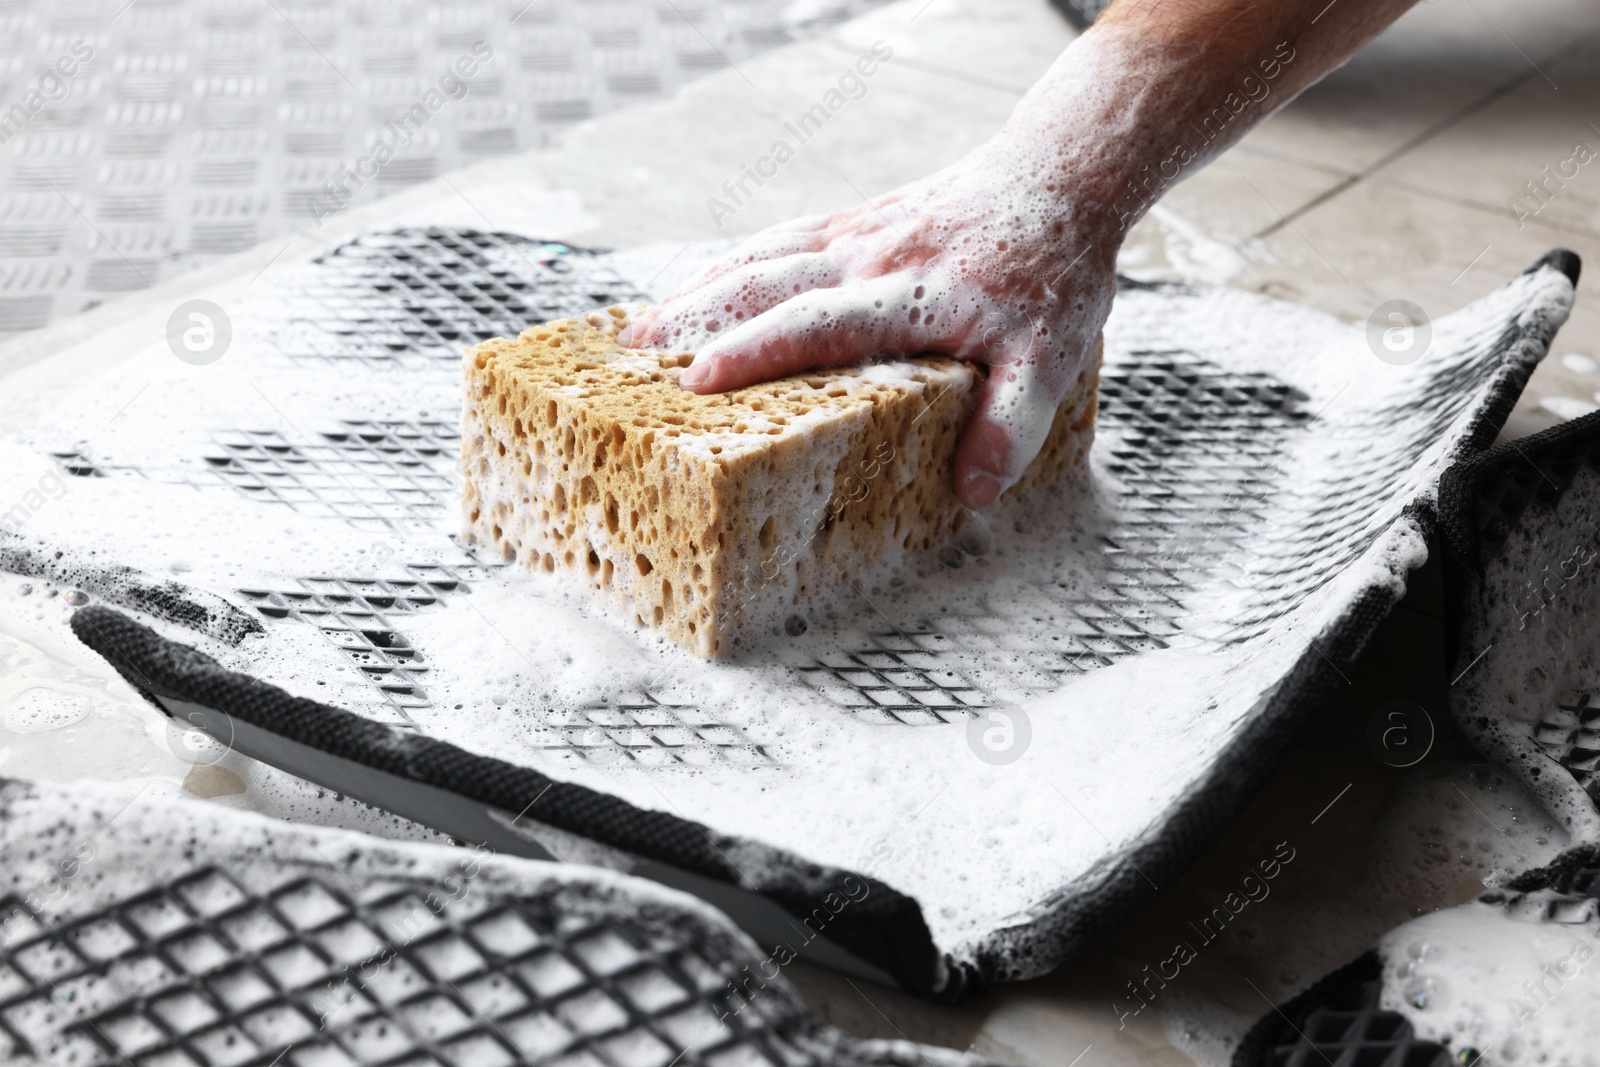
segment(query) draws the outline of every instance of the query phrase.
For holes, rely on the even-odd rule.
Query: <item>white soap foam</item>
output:
[[[1567,847],[1571,839],[1506,771],[1484,764],[1466,765],[1428,761],[1407,772],[1383,807],[1352,871],[1342,847],[1333,860],[1350,877],[1329,879],[1324,871],[1290,867],[1301,880],[1282,879],[1266,903],[1243,914],[1236,937],[1248,937],[1247,948],[1235,944],[1226,971],[1240,970],[1261,992],[1239,983],[1248,1009],[1242,1012],[1220,1007],[1211,988],[1186,976],[1161,991],[1157,1000],[1170,1040],[1203,1067],[1227,1067],[1237,1043],[1266,1008],[1262,995],[1281,1005],[1325,975],[1355,959],[1386,934],[1419,916],[1454,907],[1518,871],[1550,862]],[[1326,821],[1289,841],[1302,855],[1299,864],[1327,863]],[[1221,999],[1233,1008],[1241,1005],[1224,995]]]
[[[87,717],[91,707],[89,699],[82,694],[44,686],[36,686],[27,689],[9,699],[4,706],[3,722],[6,729],[19,733],[37,733],[64,728]]]
[[[1224,284],[1248,268],[1250,262],[1232,247],[1204,233],[1200,228],[1164,206],[1154,205],[1149,212],[1168,232],[1165,248],[1167,262],[1186,281],[1216,285]]]
[[[1524,911],[1478,901],[1421,918],[1387,934],[1377,946],[1384,959],[1382,1008],[1405,1015],[1418,1035],[1454,1050],[1473,1048],[1490,1064],[1560,1064],[1564,1067],[1594,1067],[1600,1063],[1600,1019],[1593,1010],[1600,988],[1600,928],[1591,900],[1588,918],[1578,921],[1537,921],[1543,902],[1536,894]]]
[[[235,490],[202,458],[220,448],[214,428],[277,434],[274,446],[314,447],[346,417],[455,420],[460,380],[454,365],[385,365],[380,374],[332,361],[289,361],[255,339],[269,336],[274,304],[236,318],[260,317],[219,364],[193,369],[155,347],[35,429],[14,453],[49,451],[88,435],[110,477],[83,480],[30,518],[27,532],[80,557],[119,561],[243,601],[246,588],[293,589],[298,578],[407,578],[406,565],[439,564],[460,570],[474,590],[393,620],[421,655],[432,704],[409,713],[432,736],[609,791],[641,807],[670,812],[825,863],[858,868],[883,845],[877,875],[922,902],[935,939],[959,958],[1009,947],[1008,925],[1049,911],[1062,888],[1110,876],[1105,857],[1153,839],[1289,668],[1329,629],[1355,593],[1375,584],[1397,592],[1425,546],[1403,523],[1298,604],[1267,639],[1218,651],[1206,635],[1235,618],[1265,582],[1290,577],[1306,562],[1279,527],[1309,527],[1352,469],[1392,471],[1393,495],[1353,536],[1376,535],[1414,494],[1426,499],[1448,454],[1432,412],[1401,407],[1372,429],[1373,414],[1430,379],[1437,367],[1378,365],[1358,331],[1330,319],[1239,293],[1182,298],[1127,292],[1108,331],[1108,349],[1226,350],[1229,369],[1283,374],[1286,360],[1321,420],[1270,465],[1271,521],[1251,526],[1227,552],[1236,585],[1207,564],[1173,645],[1070,680],[1048,671],[1049,639],[1104,571],[1102,532],[1126,493],[1102,454],[1090,483],[1022,508],[1000,505],[990,518],[985,554],[929,554],[813,624],[803,639],[781,639],[748,660],[710,667],[690,663],[660,640],[621,625],[556,577],[487,568],[450,540],[458,520],[452,503],[413,522],[374,515],[358,525],[318,513],[316,498],[271,506]],[[973,757],[956,703],[949,726],[886,732],[775,665],[891,639],[937,646],[916,620],[946,621],[973,646],[940,653],[929,668],[1023,710],[1033,726],[1030,747],[1016,763],[998,767]],[[269,619],[266,634],[228,649],[171,626],[164,631],[290,692],[387,720],[395,719],[357,663],[313,626]],[[627,727],[638,740],[614,762],[584,763],[573,748],[622,731],[583,706],[644,691],[709,721]],[[1436,323],[1435,351],[1478,345],[1486,318],[1561,296],[1548,270],[1491,295],[1466,324]],[[702,738],[739,731],[766,756],[749,769],[720,762]],[[391,502],[354,465],[316,490]],[[0,462],[0,489],[25,488],[31,467]],[[676,745],[686,759],[645,772],[648,761],[670,761]],[[1426,443],[1412,465],[1405,437]],[[682,738],[671,745],[652,742],[652,730]]]

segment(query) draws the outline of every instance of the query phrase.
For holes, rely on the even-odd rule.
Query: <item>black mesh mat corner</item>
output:
[[[779,903],[791,917],[814,913],[835,873],[870,870],[883,912],[843,922],[829,938],[912,990],[947,998],[1050,969],[1176,874],[1245,800],[1384,617],[1432,524],[1438,471],[1488,444],[1568,311],[1577,257],[1555,252],[1475,305],[1437,322],[1428,358],[1385,370],[1357,329],[1304,309],[1244,294],[1125,282],[1108,329],[1100,421],[1089,483],[1065,488],[994,532],[994,546],[948,545],[849,617],[786,639],[747,678],[766,698],[759,714],[719,702],[703,668],[650,653],[583,662],[583,634],[615,639],[615,625],[543,597],[537,585],[450,536],[460,346],[544,319],[645,295],[608,256],[517,235],[431,229],[367,235],[286,276],[233,312],[248,347],[203,381],[159,349],[135,359],[125,381],[204,416],[140,420],[138,404],[110,429],[73,410],[47,418],[20,444],[73,474],[74,490],[40,516],[4,563],[141,614],[153,630],[97,606],[76,615],[75,631],[147,693],[229,715],[309,751],[513,814],[554,782],[570,802],[542,840],[551,851],[675,869]],[[119,538],[107,521],[149,500],[152,524],[279,531],[243,564],[216,547],[184,558],[181,584],[153,577],[168,564],[155,538]],[[1017,770],[993,772],[961,740],[993,710],[1032,707],[1032,742]],[[1036,849],[973,807],[979,794],[1002,810],[1034,809],[1063,846]],[[1146,780],[1129,803],[1070,794],[1095,766],[1082,753]],[[491,612],[504,603],[537,605],[538,625]],[[798,725],[821,739],[819,748],[785,740]],[[176,586],[165,600],[124,590]],[[1140,682],[1157,661],[1179,672]],[[846,789],[826,775],[858,766]],[[429,818],[422,792],[405,814]],[[286,770],[328,775],[283,756]]]
[[[1381,959],[1371,952],[1320,980],[1299,995],[1266,1015],[1244,1036],[1232,1060],[1233,1067],[1449,1067],[1455,1062],[1443,1046],[1415,1038],[1410,1022],[1397,1012],[1382,1010],[1379,1005],[1382,990]]]
[[[1439,527],[1445,550],[1447,613],[1453,636],[1452,710],[1484,752],[1508,765],[1581,842],[1544,867],[1521,872],[1477,898],[1528,922],[1592,925],[1600,902],[1600,846],[1594,833],[1594,805],[1600,794],[1600,700],[1591,698],[1585,657],[1596,649],[1591,622],[1592,588],[1580,581],[1600,545],[1593,504],[1600,502],[1600,415],[1591,415],[1495,448],[1453,466],[1441,479]],[[1298,1067],[1315,1063],[1443,1066],[1502,1061],[1467,1045],[1452,1051],[1416,1037],[1403,1014],[1378,1009],[1382,986],[1382,959],[1371,952],[1259,1020],[1236,1053],[1235,1067]]]
[[[1441,504],[1454,648],[1453,712],[1486,753],[1512,768],[1579,841],[1600,841],[1600,680],[1591,665],[1600,648],[1592,623],[1600,589],[1594,574],[1600,555],[1600,530],[1595,523],[1600,502],[1600,416],[1590,415],[1490,451],[1449,471],[1442,483]]]
[[[1384,980],[1384,959],[1374,950],[1327,976],[1261,1018],[1244,1037],[1232,1060],[1233,1067],[1310,1067],[1331,1064],[1335,1067],[1468,1067],[1515,1061],[1516,1051],[1502,1059],[1493,1048],[1480,1049],[1456,1039],[1451,1048],[1416,1036],[1411,1022],[1401,1012],[1381,1008]],[[1521,922],[1562,924],[1575,928],[1592,926],[1600,907],[1600,845],[1584,844],[1569,849],[1546,866],[1521,872],[1498,888],[1487,890],[1478,897],[1478,903],[1496,906]],[[1492,967],[1491,959],[1475,961]]]
[[[0,899],[0,1058],[12,1067],[325,1067],[493,1067],[526,1063],[572,1067],[813,1067],[970,1063],[966,1056],[900,1042],[862,1042],[820,1023],[789,987],[778,966],[704,904],[648,883],[579,867],[505,859],[479,850],[387,842],[351,833],[297,827],[190,801],[158,800],[92,786],[59,787],[0,780],[0,855],[8,881]]]
[[[255,726],[333,756],[380,771],[400,780],[439,788],[515,817],[511,820],[591,838],[628,855],[769,897],[804,922],[807,940],[818,935],[880,967],[905,988],[952,998],[969,991],[965,975],[945,976],[916,902],[868,877],[821,866],[721,834],[670,813],[641,810],[608,795],[499,760],[488,759],[410,731],[400,731],[285,692],[244,675],[225,670],[204,654],[170,641],[113,610],[91,605],[73,615],[72,630],[89,646],[102,654],[127,680],[166,711],[163,697],[226,711],[227,731],[211,731],[228,744],[236,743],[239,726]],[[850,907],[830,905],[848,882]],[[355,795],[361,790],[345,781],[340,786]]]

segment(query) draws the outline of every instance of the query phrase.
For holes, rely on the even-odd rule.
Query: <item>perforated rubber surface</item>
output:
[[[1098,533],[1101,569],[1088,588],[1030,589],[1002,582],[978,614],[905,616],[891,607],[861,642],[789,661],[796,678],[853,717],[883,725],[937,725],[964,720],[1004,692],[1049,690],[1068,678],[1165,645],[1179,630],[1198,575],[1222,567],[1242,536],[1266,520],[1294,435],[1316,419],[1303,392],[1270,375],[1233,373],[1187,350],[1119,353],[1102,374],[1099,449],[1124,495],[1112,526]],[[397,363],[427,377],[454,375],[462,346],[545,319],[644,297],[602,259],[567,246],[483,233],[405,231],[365,238],[341,249],[273,304],[273,345],[291,359],[355,364],[355,373],[388,374]],[[459,443],[453,424],[431,414],[411,421],[382,420],[352,410],[334,426],[306,431],[239,426],[214,431],[200,467],[176,455],[172,466],[78,467],[74,473],[144,478],[233,491],[265,504],[370,529],[426,527],[454,513]],[[1233,644],[1262,634],[1272,620],[1365,549],[1359,535],[1377,486],[1393,481],[1455,415],[1495,365],[1468,349],[1430,380],[1428,392],[1406,407],[1427,413],[1405,448],[1386,439],[1365,464],[1339,474],[1325,503],[1281,547],[1281,557],[1247,576],[1261,599],[1207,638]],[[272,588],[234,590],[273,620],[316,624],[367,675],[380,700],[409,722],[408,711],[440,702],[426,683],[426,660],[407,640],[402,615],[420,605],[401,599],[387,607],[361,593],[394,585],[367,575],[306,573]],[[640,692],[617,703],[556,714],[557,745],[595,761],[685,754],[669,729],[689,726],[707,754],[744,759],[760,751],[707,709],[676,707],[653,720],[635,712],[669,703]],[[500,562],[466,551],[460,573],[479,574]],[[1404,426],[1399,408],[1372,412],[1373,423]],[[941,559],[956,569],[974,559],[952,546]],[[587,731],[591,743],[570,745],[572,726]],[[338,588],[333,604],[313,591]],[[383,647],[362,635],[381,631]]]
[[[1369,954],[1320,981],[1298,997],[1265,1016],[1244,1039],[1233,1060],[1233,1067],[1450,1067],[1455,1062],[1448,1051],[1437,1044],[1416,1039],[1410,1023],[1398,1013],[1379,1008],[1382,987],[1379,957]]]
[[[1600,421],[1589,416],[1492,451],[1452,472],[1444,484],[1450,589],[1458,622],[1454,655],[1462,683],[1454,687],[1453,712],[1490,755],[1508,764],[1576,835],[1600,841],[1600,684],[1592,667],[1596,646],[1590,621],[1596,598],[1596,560],[1600,558],[1600,529],[1595,526],[1596,503],[1600,501]]]
[[[773,965],[713,912],[645,883],[584,869],[498,859],[484,852],[383,842],[358,835],[286,826],[190,802],[0,782],[0,855],[17,890],[0,897],[0,1059],[14,1067],[115,1065],[141,1067],[380,1067],[502,1067],[516,1063],[578,1067],[792,1067],[920,1063],[951,1067],[969,1060],[940,1050],[855,1041],[823,1025],[806,1010]]]

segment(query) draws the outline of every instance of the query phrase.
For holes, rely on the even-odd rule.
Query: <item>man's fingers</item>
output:
[[[1061,401],[1077,373],[1083,354],[1073,361],[1066,352],[1047,358],[1033,351],[1031,340],[1019,337],[997,351],[977,407],[957,447],[953,474],[955,494],[966,507],[979,509],[987,506],[1020,478],[1040,450],[1048,436]],[[1006,348],[1025,350],[1019,354]]]
[[[642,315],[618,341],[626,346],[693,350],[788,299],[809,290],[837,285],[840,275],[829,254],[814,252],[747,264],[706,285],[665,302]]]
[[[835,366],[877,357],[889,351],[912,352],[930,350],[943,338],[930,329],[910,323],[905,314],[907,282],[904,277],[891,275],[832,289],[816,289],[787,300],[701,349],[693,364],[679,377],[680,385],[700,393],[720,392],[816,368]]]

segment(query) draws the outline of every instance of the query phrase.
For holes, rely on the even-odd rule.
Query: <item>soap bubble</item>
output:
[[[978,557],[987,555],[993,548],[993,535],[984,516],[978,512],[968,512],[964,526],[956,541],[956,546],[967,555]]]
[[[1031,741],[1031,724],[1025,712],[1019,706],[1008,704],[980,710],[968,721],[966,735],[968,747],[979,760],[992,765],[1001,766],[1016,762],[1024,755]]]
[[[1432,979],[1424,978],[1409,983],[1404,992],[1405,1001],[1414,1008],[1424,1011],[1432,1002],[1435,984]]]
[[[7,730],[18,733],[33,733],[59,729],[73,724],[87,717],[90,711],[90,701],[83,695],[53,688],[40,686],[27,689],[11,698],[6,704],[0,720]]]
[[[1391,365],[1407,365],[1421,359],[1430,348],[1432,336],[1431,320],[1421,307],[1411,301],[1398,299],[1384,302],[1373,311],[1367,322],[1366,334],[1369,347],[1380,360]]]

